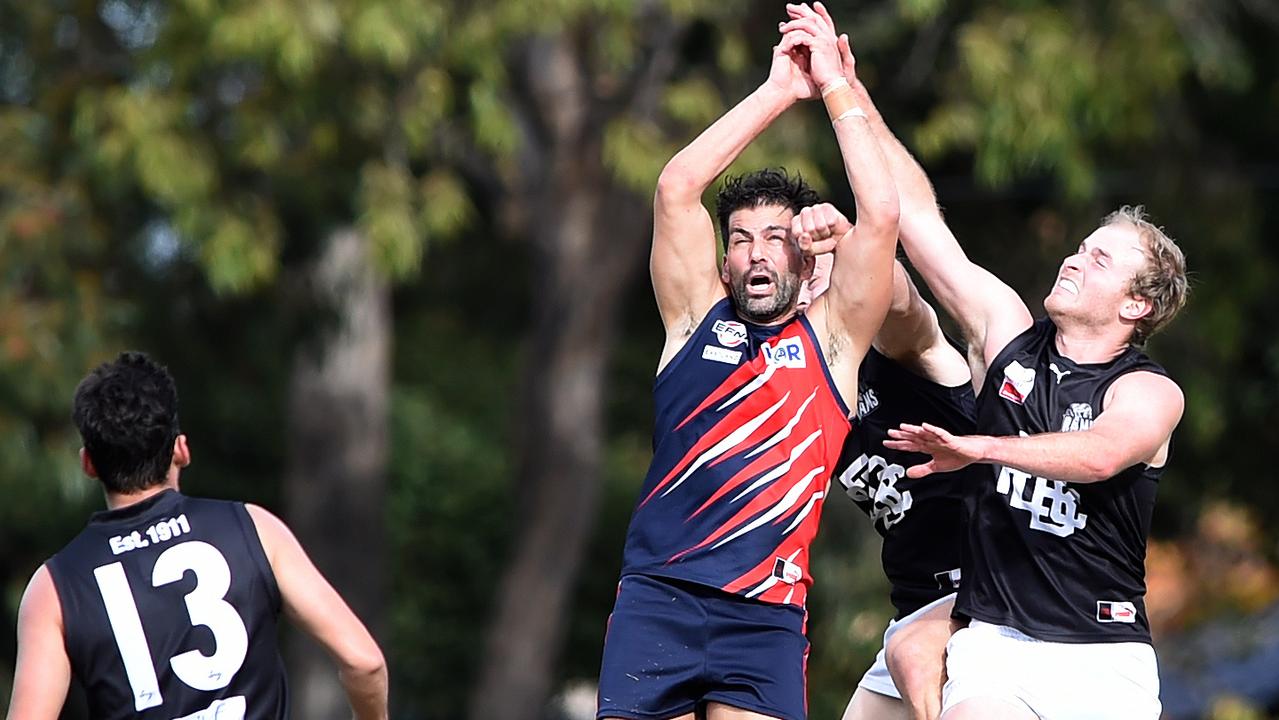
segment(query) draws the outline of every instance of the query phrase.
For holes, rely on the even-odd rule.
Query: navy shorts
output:
[[[711,701],[787,720],[806,720],[806,666],[808,643],[804,633],[807,612],[797,606],[760,603],[710,587],[667,578],[630,575],[623,577],[606,635],[599,685],[597,718],[624,718],[634,720],[663,720],[694,711]]]

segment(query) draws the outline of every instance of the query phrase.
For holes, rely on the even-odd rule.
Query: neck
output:
[[[164,482],[130,493],[114,493],[109,491],[105,492],[106,503],[109,510],[114,510],[126,507],[146,500],[168,489],[177,489],[176,479],[167,478]]]
[[[1123,354],[1129,348],[1128,335],[1095,328],[1073,327],[1068,324],[1058,324],[1055,339],[1055,347],[1062,356],[1081,364],[1093,364],[1109,362]]]

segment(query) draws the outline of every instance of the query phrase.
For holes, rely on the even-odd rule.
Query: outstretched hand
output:
[[[951,472],[980,461],[983,455],[981,448],[983,438],[979,436],[958,436],[932,424],[915,425],[904,423],[898,428],[888,430],[889,439],[882,442],[886,448],[902,451],[922,453],[932,456],[929,462],[907,468],[907,477],[920,478],[936,472]]]
[[[814,99],[820,97],[820,92],[810,75],[808,66],[809,60],[807,50],[790,47],[784,50],[780,43],[773,48],[772,64],[767,82],[788,94],[797,101]]]
[[[778,24],[783,36],[781,47],[791,54],[807,55],[808,61],[808,72],[815,84],[820,88],[844,76],[844,64],[833,21],[823,5],[818,1],[815,9],[806,3],[786,5],[790,21]]]

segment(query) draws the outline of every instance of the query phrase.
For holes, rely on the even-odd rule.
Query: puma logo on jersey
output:
[[[797,369],[801,369],[806,367],[804,348],[801,338],[793,337],[779,340],[775,346],[768,343],[763,344],[761,348],[767,363],[771,367],[781,367]]]
[[[1093,409],[1089,403],[1071,403],[1064,413],[1060,432],[1069,432],[1087,430],[1093,426]]]
[[[866,387],[858,394],[857,409],[857,415],[860,419],[865,417],[879,406],[879,402],[877,396],[872,388]]]
[[[1018,361],[1014,360],[1004,369],[1004,377],[999,390],[999,396],[1018,404],[1024,404],[1025,399],[1033,389],[1036,374],[1034,369],[1022,366]]]
[[[1135,623],[1137,618],[1135,603],[1122,601],[1097,601],[1097,621],[1104,623]]]
[[[729,348],[735,347],[748,341],[748,334],[745,325],[739,321],[727,320],[716,320],[711,329],[721,344]]]
[[[1072,371],[1059,369],[1056,363],[1050,363],[1048,367],[1051,372],[1055,375],[1057,383],[1058,385],[1064,377],[1072,373]]]
[[[1030,529],[1049,533],[1061,537],[1067,537],[1086,527],[1087,515],[1079,512],[1080,497],[1078,491],[1068,487],[1064,481],[1051,480],[1008,467],[1002,466],[998,477],[996,491],[1008,497],[1010,507],[1028,512]],[[1033,478],[1034,483],[1028,494],[1027,483]]]

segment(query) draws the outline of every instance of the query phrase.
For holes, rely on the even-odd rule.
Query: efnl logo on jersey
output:
[[[1097,601],[1097,621],[1104,623],[1136,623],[1137,613],[1134,603],[1119,601]]]
[[[1024,404],[1025,399],[1033,389],[1035,378],[1035,369],[1022,366],[1019,362],[1014,360],[1004,369],[1004,378],[999,390],[999,396],[1018,404]]]
[[[722,345],[731,349],[748,341],[748,336],[746,328],[744,324],[738,321],[726,320],[716,320],[713,325],[712,330]]]
[[[766,342],[761,348],[767,363],[771,367],[782,367],[800,369],[806,367],[804,347],[800,338],[793,337],[779,340],[775,347]]]

